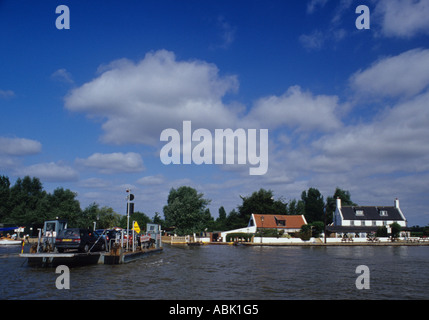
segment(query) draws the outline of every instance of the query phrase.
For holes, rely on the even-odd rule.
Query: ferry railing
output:
[[[39,234],[38,232],[38,236],[37,251],[35,252],[39,253],[41,241],[41,228],[38,228]]]
[[[89,250],[88,252],[92,252],[91,251],[100,239],[101,238],[102,238],[106,231],[105,229],[101,235],[100,234],[98,238]],[[104,237],[105,245],[105,251],[107,248],[106,237],[105,239]]]
[[[43,233],[41,228],[38,228],[39,233],[38,234],[38,239],[36,253],[43,252],[49,252],[54,251],[55,245],[55,238],[51,232],[47,237],[45,234],[41,234]]]

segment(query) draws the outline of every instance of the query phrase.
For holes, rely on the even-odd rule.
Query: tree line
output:
[[[41,181],[35,177],[31,178],[27,176],[17,179],[14,185],[11,185],[9,178],[6,176],[0,176],[0,222],[7,225],[34,227],[41,227],[46,220],[61,219],[68,220],[68,227],[85,228],[93,228],[95,221],[97,229],[103,229],[115,227],[127,228],[127,217],[116,213],[111,207],[105,206],[101,206],[95,202],[82,209],[80,203],[77,199],[77,193],[71,191],[60,187],[49,193],[44,190]],[[153,221],[146,214],[136,211],[130,217],[130,221],[137,221],[139,225],[144,228],[146,224]]]
[[[326,202],[318,189],[312,188],[302,192],[301,199],[294,199],[288,202],[284,201],[282,198],[275,200],[272,190],[266,190],[262,188],[258,191],[253,192],[249,197],[240,197],[243,203],[236,208],[227,213],[222,205],[219,209],[217,220],[211,216],[210,211],[207,207],[211,201],[210,199],[205,199],[203,194],[198,192],[194,188],[183,186],[177,189],[171,188],[168,198],[167,204],[163,209],[165,219],[162,222],[163,227],[172,227],[178,235],[189,234],[205,231],[223,231],[246,227],[252,213],[265,214],[300,215],[304,215],[308,223],[315,228],[315,231],[322,231],[325,219],[328,224],[332,222],[336,206],[336,200],[338,196],[342,200],[342,205],[358,205],[351,201],[351,197],[349,192],[337,187],[332,197],[327,197]]]
[[[302,192],[300,199],[294,199],[287,202],[282,198],[274,199],[274,195],[272,190],[261,189],[246,197],[240,196],[242,203],[228,213],[222,205],[218,210],[218,217],[214,220],[208,207],[212,200],[206,198],[194,188],[187,186],[182,186],[176,189],[172,188],[169,193],[166,204],[163,209],[164,220],[157,211],[152,220],[144,213],[137,211],[130,214],[130,221],[137,221],[142,229],[150,222],[161,224],[163,229],[173,228],[177,234],[190,234],[205,231],[223,231],[246,227],[252,213],[269,214],[304,215],[308,223],[318,228],[323,227],[326,212],[326,222],[331,223],[335,209],[337,196],[342,200],[343,205],[357,205],[351,201],[350,193],[337,187],[332,197],[327,197],[326,202],[318,189],[310,188]],[[70,190],[59,187],[51,193],[45,191],[39,178],[26,176],[17,180],[12,186],[7,176],[0,176],[0,222],[4,224],[12,224],[22,226],[42,225],[44,221],[58,218],[67,220],[70,227],[91,228],[96,221],[96,227],[102,229],[116,226],[127,228],[127,216],[116,213],[111,207],[102,206],[94,202],[82,210],[76,194]]]

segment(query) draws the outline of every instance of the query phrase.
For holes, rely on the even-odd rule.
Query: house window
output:
[[[286,223],[286,221],[284,220],[280,220],[275,217],[276,225],[281,227],[285,227]]]
[[[380,216],[388,216],[388,214],[386,210],[380,210]]]
[[[358,210],[356,210],[356,216],[364,216],[364,211],[360,209]]]

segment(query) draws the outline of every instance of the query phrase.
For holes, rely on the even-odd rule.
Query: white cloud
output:
[[[368,115],[364,123],[355,124],[352,118],[346,126],[341,120],[348,106],[341,103],[336,95],[316,95],[297,86],[290,87],[284,94],[263,97],[255,102],[247,115],[240,118],[238,110],[231,110],[221,101],[227,92],[234,90],[239,86],[235,77],[221,77],[215,65],[199,61],[178,61],[171,52],[163,51],[148,54],[142,61],[135,63],[125,59],[116,61],[100,68],[96,78],[73,91],[66,98],[66,105],[68,109],[104,119],[104,141],[112,143],[149,143],[159,142],[159,133],[166,128],[175,128],[181,130],[183,120],[192,120],[192,128],[270,128],[270,144],[269,173],[260,177],[249,177],[242,168],[229,167],[219,171],[214,183],[197,184],[189,179],[171,181],[171,177],[158,174],[141,177],[133,188],[139,200],[148,201],[156,194],[158,204],[149,204],[154,207],[153,211],[160,211],[172,186],[193,185],[209,197],[218,196],[224,200],[215,203],[221,205],[230,204],[231,209],[240,202],[239,193],[255,191],[255,186],[269,188],[288,199],[298,197],[301,191],[315,186],[327,195],[332,195],[336,186],[352,191],[352,198],[359,203],[362,199],[377,204],[409,194],[401,189],[409,189],[413,177],[417,178],[429,170],[429,150],[427,142],[429,135],[429,108],[428,78],[426,70],[429,50],[415,49],[393,57],[382,58],[366,69],[360,70],[350,77],[350,86],[359,96],[388,97],[391,106],[383,105],[383,110],[375,115]],[[105,155],[96,153],[86,159],[77,159],[76,163],[105,173],[126,172],[141,172],[144,168],[140,156],[135,154],[134,160],[125,165],[127,154],[113,154]],[[399,189],[391,187],[397,175],[408,175]],[[83,183],[87,186],[102,184],[99,179],[90,179]],[[374,193],[382,197],[379,202]],[[400,98],[396,102],[389,98]]]
[[[411,38],[420,34],[429,34],[429,2],[426,0],[379,0],[375,8],[375,16],[381,20],[382,34],[388,37]],[[376,17],[375,21],[379,21]]]
[[[338,25],[341,21],[344,15],[347,15],[350,11],[351,6],[357,1],[354,0],[340,0],[335,10],[334,9],[334,14],[332,20],[331,19],[332,24],[331,29],[331,31],[333,26],[338,27]]]
[[[110,186],[111,184],[111,182],[103,179],[97,178],[89,178],[79,182],[79,186],[81,187],[88,188],[105,188]]]
[[[86,167],[95,169],[104,174],[121,173],[130,173],[139,172],[144,170],[143,161],[140,155],[136,153],[130,152],[128,153],[111,153],[109,154],[95,153],[86,159],[76,159],[76,164]]]
[[[429,90],[429,79],[426,68],[428,50],[415,49],[396,56],[380,59],[367,69],[355,73],[350,79],[351,87],[361,96],[367,95],[377,99],[380,105],[371,101],[373,106],[381,107],[379,111],[373,114],[368,113],[362,121],[347,121],[349,125],[343,124],[336,118],[338,125],[336,129],[321,131],[321,135],[312,135],[314,128],[318,128],[311,119],[321,117],[309,105],[319,105],[315,95],[308,93],[304,94],[298,89],[292,94],[260,99],[267,104],[258,105],[252,110],[254,118],[260,117],[262,123],[269,124],[274,128],[296,124],[298,129],[302,124],[308,131],[295,131],[291,134],[285,131],[272,142],[276,145],[270,149],[270,172],[252,184],[272,189],[275,193],[290,198],[299,197],[300,192],[310,187],[316,187],[326,196],[331,196],[337,186],[350,191],[355,202],[369,205],[388,204],[396,197],[400,198],[407,217],[413,219],[417,217],[412,199],[427,193],[427,184],[424,180],[429,172]],[[333,99],[327,114],[334,116],[344,107]],[[301,110],[309,119],[294,119],[295,110]],[[289,115],[282,104],[292,105]],[[306,101],[302,110],[299,101]],[[307,132],[311,132],[309,138],[304,138]],[[399,73],[398,77],[392,76],[395,71]],[[366,83],[363,76],[372,80]],[[288,97],[296,95],[294,100]],[[328,100],[336,97],[327,96]],[[286,117],[291,123],[286,122]]]
[[[223,104],[221,99],[229,91],[234,91],[239,87],[235,76],[220,77],[216,65],[201,61],[177,61],[173,53],[165,50],[146,54],[144,59],[136,63],[124,59],[116,61],[101,69],[101,75],[71,92],[65,99],[65,105],[67,109],[86,113],[90,116],[99,116],[103,119],[107,119],[103,125],[104,132],[103,141],[116,144],[133,143],[154,144],[158,142],[161,131],[167,128],[177,128],[181,126],[183,120],[190,120],[200,127],[209,128],[221,127],[234,124],[237,116]]]
[[[0,154],[3,154],[13,156],[22,156],[36,154],[41,152],[42,145],[39,141],[22,138],[12,138],[0,137]]]
[[[11,98],[15,96],[15,93],[11,90],[1,90],[0,88],[0,98],[6,99]]]
[[[315,96],[310,92],[303,92],[299,86],[292,86],[281,96],[271,96],[263,98],[257,101],[247,117],[249,121],[259,122],[261,127],[266,127],[274,129],[284,125],[299,131],[329,131],[337,129],[341,127],[341,123],[336,114],[336,110],[339,108],[338,97],[334,96],[319,95]]]
[[[299,40],[302,45],[307,49],[312,50],[316,50],[321,49],[326,39],[325,35],[326,34],[319,30],[315,30],[308,34],[304,34],[300,35]]]
[[[307,13],[310,14],[314,13],[316,11],[317,7],[323,8],[327,2],[329,0],[312,0],[308,2],[307,7]]]
[[[360,166],[360,170],[369,173],[391,173],[397,171],[421,172],[429,170],[429,146],[427,142],[429,138],[429,108],[429,91],[408,101],[397,104],[392,108],[388,108],[378,115],[375,120],[369,123],[348,127],[332,135],[328,135],[313,143],[315,148],[320,148],[322,154],[332,161],[331,164],[340,163],[346,164],[345,170]]]
[[[44,181],[55,182],[76,181],[79,177],[78,172],[69,166],[58,163],[51,162],[49,163],[42,163],[36,164],[17,170],[17,175],[20,176],[28,175],[37,177]]]
[[[138,184],[145,185],[153,186],[154,185],[160,185],[165,184],[166,181],[164,176],[160,175],[156,175],[154,176],[147,176],[140,178],[137,182]]]
[[[365,70],[361,70],[352,75],[350,79],[350,83],[353,89],[357,91],[361,96],[378,97],[399,97],[404,96],[409,97],[419,93],[429,86],[429,49],[414,49],[392,57],[386,57],[381,59]]]
[[[73,79],[71,75],[66,69],[62,68],[57,70],[51,75],[52,80],[53,79],[62,82],[70,84],[72,84],[74,83]]]
[[[17,162],[15,158],[10,156],[1,156],[0,154],[0,168],[3,169],[9,169],[17,166]]]
[[[217,22],[217,27],[218,27],[220,31],[221,43],[218,47],[226,49],[227,48],[234,42],[235,38],[236,28],[231,26],[230,23],[227,22],[223,16],[219,16]]]
[[[327,17],[333,15],[331,19],[323,23],[323,27],[301,35],[299,37],[299,41],[303,47],[309,50],[319,50],[328,44],[332,47],[332,45],[335,45],[346,37],[347,33],[346,29],[341,26],[344,15],[348,13],[353,2],[353,0],[341,0],[335,2],[335,8],[328,13],[324,12],[324,16]],[[323,8],[329,0],[311,0],[307,5],[307,14],[312,14],[319,8]]]

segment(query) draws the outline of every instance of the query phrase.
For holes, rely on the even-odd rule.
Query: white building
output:
[[[238,229],[221,232],[221,236],[224,242],[228,233],[255,233],[259,229],[273,229],[282,230],[286,233],[291,233],[298,232],[302,226],[307,224],[305,217],[302,215],[280,215],[258,214],[252,214],[249,220],[247,227]]]
[[[407,222],[405,217],[399,206],[399,201],[396,197],[394,201],[394,206],[341,206],[341,199],[337,198],[336,203],[336,210],[334,214],[334,218],[333,225],[327,227],[327,230],[339,234],[356,234],[360,237],[365,237],[368,233],[377,231],[378,228],[384,226],[389,230],[392,223],[396,222],[402,227],[407,227]]]

